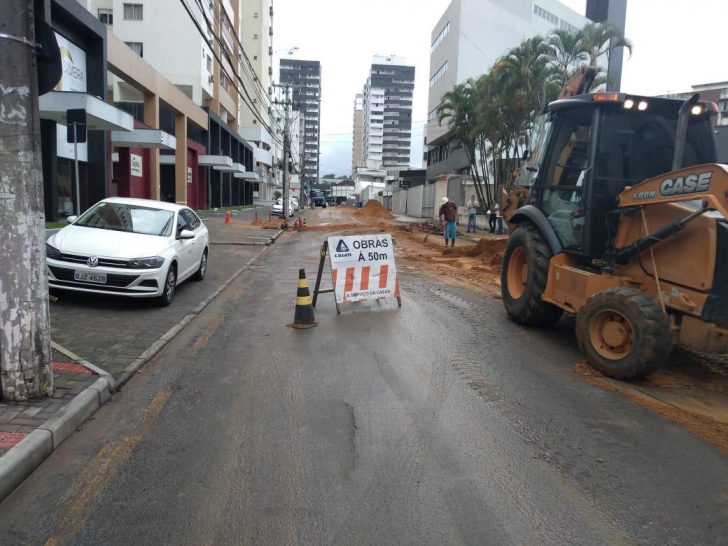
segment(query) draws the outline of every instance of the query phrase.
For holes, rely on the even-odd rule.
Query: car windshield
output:
[[[74,224],[75,226],[156,236],[167,236],[171,234],[174,213],[170,211],[123,203],[100,202],[80,217]]]

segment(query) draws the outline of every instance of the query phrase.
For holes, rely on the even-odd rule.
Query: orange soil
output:
[[[354,213],[358,216],[373,218],[393,219],[394,217],[382,204],[374,200],[369,200],[363,207]]]

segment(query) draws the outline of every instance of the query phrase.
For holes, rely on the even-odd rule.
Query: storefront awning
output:
[[[228,156],[218,155],[198,155],[198,166],[225,167],[231,167],[233,163],[232,158]]]
[[[225,172],[230,172],[238,174],[239,173],[241,174],[246,172],[243,164],[237,163],[233,163],[229,166],[213,166],[213,169],[218,171]]]
[[[122,131],[132,131],[134,127],[134,121],[132,116],[126,112],[88,93],[57,91],[52,91],[39,97],[39,107],[41,119],[51,120],[64,125],[67,123],[66,115],[68,110],[77,109],[82,109],[86,111],[87,130]]]
[[[244,172],[242,173],[235,173],[234,176],[236,178],[255,181],[260,180],[260,178],[258,174],[254,172]]]
[[[119,147],[128,147],[154,149],[176,150],[176,138],[168,133],[158,129],[135,129],[131,132],[121,131],[112,131],[111,136],[112,145]]]

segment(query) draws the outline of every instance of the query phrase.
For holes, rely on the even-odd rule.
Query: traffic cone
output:
[[[227,210],[226,216],[225,219],[225,224],[232,224],[232,220],[230,210]]]
[[[294,322],[288,326],[298,329],[306,329],[314,327],[319,324],[316,320],[304,269],[300,269],[296,303],[295,309]]]

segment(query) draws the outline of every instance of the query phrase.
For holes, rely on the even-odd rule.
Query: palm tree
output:
[[[581,30],[582,34],[583,48],[586,53],[589,66],[595,67],[598,74],[601,70],[597,63],[600,57],[605,56],[609,59],[614,50],[619,47],[623,47],[627,49],[630,55],[632,54],[633,43],[623,35],[620,29],[610,22],[607,21],[603,23],[589,23]]]
[[[554,29],[545,40],[548,47],[548,51],[546,55],[549,61],[557,69],[558,75],[556,81],[560,89],[567,82],[574,67],[587,60],[587,50],[583,31],[579,30],[575,32],[567,29]]]
[[[485,198],[488,192],[484,191],[482,174],[478,168],[476,151],[481,130],[475,106],[477,99],[477,86],[475,81],[470,78],[443,95],[441,102],[437,109],[438,121],[440,125],[447,119],[448,129],[452,136],[452,151],[463,149],[466,155],[475,184],[476,193],[482,209],[485,202]]]

